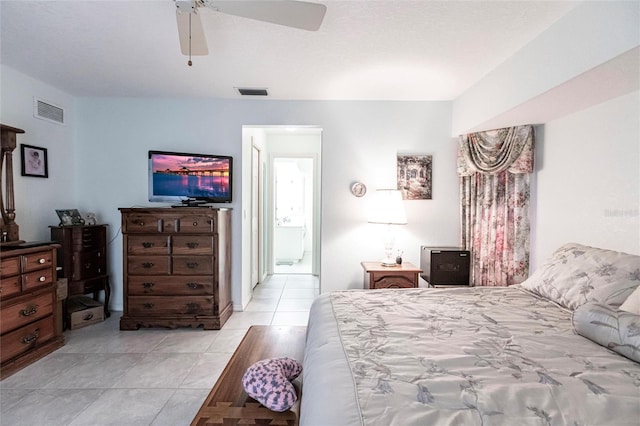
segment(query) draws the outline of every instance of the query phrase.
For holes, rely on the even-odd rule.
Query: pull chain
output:
[[[192,33],[191,25],[192,13],[189,13],[189,55],[188,66],[192,66],[191,53]]]

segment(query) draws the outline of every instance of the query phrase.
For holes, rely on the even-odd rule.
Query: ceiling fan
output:
[[[191,56],[208,55],[208,49],[201,21],[198,14],[198,8],[207,7],[219,12],[232,15],[310,31],[318,30],[323,20],[326,10],[326,5],[303,1],[281,0],[263,0],[259,1],[231,0],[224,1],[204,0],[175,0],[178,30],[182,54],[189,56],[188,66],[192,65]]]

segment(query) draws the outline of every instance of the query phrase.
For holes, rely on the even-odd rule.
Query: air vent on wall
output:
[[[42,99],[34,98],[34,117],[58,124],[65,124],[64,119],[64,108],[60,107]]]
[[[240,95],[245,96],[268,96],[268,94],[267,89],[261,88],[236,88]]]

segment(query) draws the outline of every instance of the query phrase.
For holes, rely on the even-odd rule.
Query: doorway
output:
[[[234,305],[234,309],[242,310],[251,298],[254,287],[274,274],[299,273],[276,270],[276,266],[284,267],[297,265],[301,262],[280,261],[281,265],[276,265],[275,246],[276,220],[275,179],[274,158],[282,159],[303,158],[311,161],[312,167],[308,167],[307,163],[301,163],[298,167],[303,174],[308,173],[308,169],[313,170],[304,181],[312,183],[312,190],[305,191],[305,202],[311,202],[312,217],[304,223],[305,240],[306,246],[302,259],[303,265],[309,257],[311,268],[310,272],[303,273],[319,277],[321,245],[320,231],[321,197],[321,151],[322,129],[315,126],[253,126],[245,125],[242,130],[243,142],[242,182],[246,182],[249,188],[241,191],[242,207],[242,284],[241,295],[237,297],[238,305]]]
[[[274,209],[273,216],[275,220],[273,232],[273,274],[312,274],[314,214],[314,159],[310,157],[273,157],[273,167]]]

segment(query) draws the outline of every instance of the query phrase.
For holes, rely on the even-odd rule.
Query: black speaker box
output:
[[[471,258],[470,251],[452,247],[439,247],[421,246],[420,266],[423,272],[420,276],[432,286],[470,286],[470,266]]]

